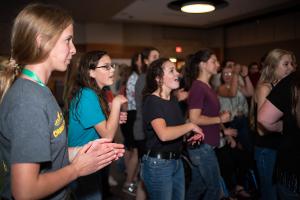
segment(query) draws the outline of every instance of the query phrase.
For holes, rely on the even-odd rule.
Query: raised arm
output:
[[[254,88],[252,83],[249,77],[248,72],[248,67],[244,65],[242,67],[241,73],[240,73],[242,78],[243,78],[244,83],[245,84],[240,86],[240,89],[244,96],[249,97],[251,97],[254,93]]]
[[[121,107],[122,104],[127,102],[127,99],[122,95],[117,95],[113,100],[112,102],[111,111],[107,120],[105,120],[95,125],[95,128],[98,133],[101,137],[106,138],[113,139],[115,135],[119,124],[119,120]]]

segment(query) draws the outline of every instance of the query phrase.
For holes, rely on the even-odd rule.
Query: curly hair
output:
[[[164,74],[164,65],[166,62],[170,62],[169,59],[165,58],[159,58],[151,63],[147,71],[146,76],[146,82],[145,87],[143,91],[143,98],[144,98],[148,95],[150,95],[155,91],[158,89],[160,90],[159,93],[161,97],[162,87],[162,81]],[[157,80],[158,78],[158,82]]]

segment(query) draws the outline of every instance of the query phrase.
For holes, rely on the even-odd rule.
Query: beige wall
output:
[[[238,25],[227,27],[225,30],[226,43],[225,44],[227,48],[235,47],[240,46],[245,46],[259,44],[276,42],[290,40],[300,38],[300,23],[298,23],[300,15],[300,12],[296,13],[288,14],[265,19],[258,20],[254,20],[249,22]]]
[[[134,52],[139,51],[145,47],[150,46],[157,47],[161,52],[162,56],[174,56],[183,59],[189,54],[194,52],[201,48],[207,47],[217,50],[221,60],[224,54],[225,58],[230,58],[240,62],[247,63],[254,60],[258,60],[264,53],[272,48],[285,48],[289,50],[293,50],[299,60],[300,55],[299,51],[300,29],[300,25],[297,21],[300,17],[300,11],[274,17],[267,17],[256,20],[248,21],[211,29],[183,28],[144,24],[111,23],[85,24],[75,23],[75,42],[79,51],[83,51],[95,49],[105,49],[116,58],[129,58]],[[11,24],[0,23],[0,54],[8,55],[10,51],[9,47]],[[175,48],[179,44],[183,49],[183,53],[176,54]]]
[[[11,24],[6,23],[2,23],[1,21],[0,26],[0,55],[4,55],[8,56],[10,53],[10,36],[11,28]]]
[[[75,29],[75,42],[79,45],[86,47],[83,49],[104,48],[108,48],[107,51],[112,53],[117,56],[118,56],[124,51],[132,51],[130,55],[128,52],[124,52],[122,56],[126,58],[136,51],[148,46],[153,46],[159,49],[162,55],[167,57],[174,56],[181,58],[185,58],[189,54],[201,48],[207,47],[214,48],[220,48],[223,44],[222,29],[218,28],[210,30],[201,30],[193,28],[187,28],[169,27],[156,25],[126,24],[119,23],[111,24],[103,24],[76,24]],[[179,44],[183,49],[183,53],[177,55],[174,48]]]
[[[248,64],[252,61],[258,61],[269,50],[275,48],[281,48],[293,51],[295,54],[299,64],[300,56],[300,23],[297,22],[300,18],[300,11],[274,17],[267,17],[255,20],[228,25],[211,29],[183,28],[144,24],[109,23],[93,24],[87,24],[75,23],[75,42],[78,52],[77,56],[82,52],[89,50],[98,49],[107,50],[110,55],[115,59],[126,59],[131,58],[132,54],[148,46],[153,46],[158,48],[161,52],[162,56],[167,57],[174,56],[180,59],[184,59],[187,55],[205,47],[212,48],[216,51],[220,59],[229,58],[244,64]],[[11,24],[4,23],[0,23],[0,55],[10,55],[10,38]],[[50,83],[55,94],[61,95],[61,92],[56,91],[56,80],[62,84],[64,73],[55,73]],[[179,44],[183,49],[183,53],[175,54],[175,48]]]
[[[298,62],[300,58],[300,23],[298,23],[300,16],[300,12],[291,13],[270,18],[270,17],[258,20],[253,20],[246,23],[229,26],[224,28],[225,46],[225,57],[247,64],[253,61],[259,61],[262,56],[268,51],[274,48],[281,48],[293,51],[296,55]]]

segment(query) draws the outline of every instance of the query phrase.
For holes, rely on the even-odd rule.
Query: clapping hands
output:
[[[77,175],[77,177],[88,175],[93,173],[103,168],[108,165],[113,161],[118,159],[123,156],[125,151],[124,149],[124,145],[122,144],[112,143],[111,139],[106,139],[102,138],[104,139],[99,139],[92,141],[85,145],[80,149],[75,157],[72,161],[70,167],[71,165],[74,169],[74,170]]]

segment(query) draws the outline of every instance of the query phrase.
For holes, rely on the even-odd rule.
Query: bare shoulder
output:
[[[261,93],[261,92],[265,93],[269,93],[271,91],[272,87],[270,83],[259,83],[256,88],[257,93]]]
[[[255,93],[255,98],[257,101],[262,100],[264,100],[270,92],[272,88],[271,84],[267,83],[261,83],[257,85]]]

